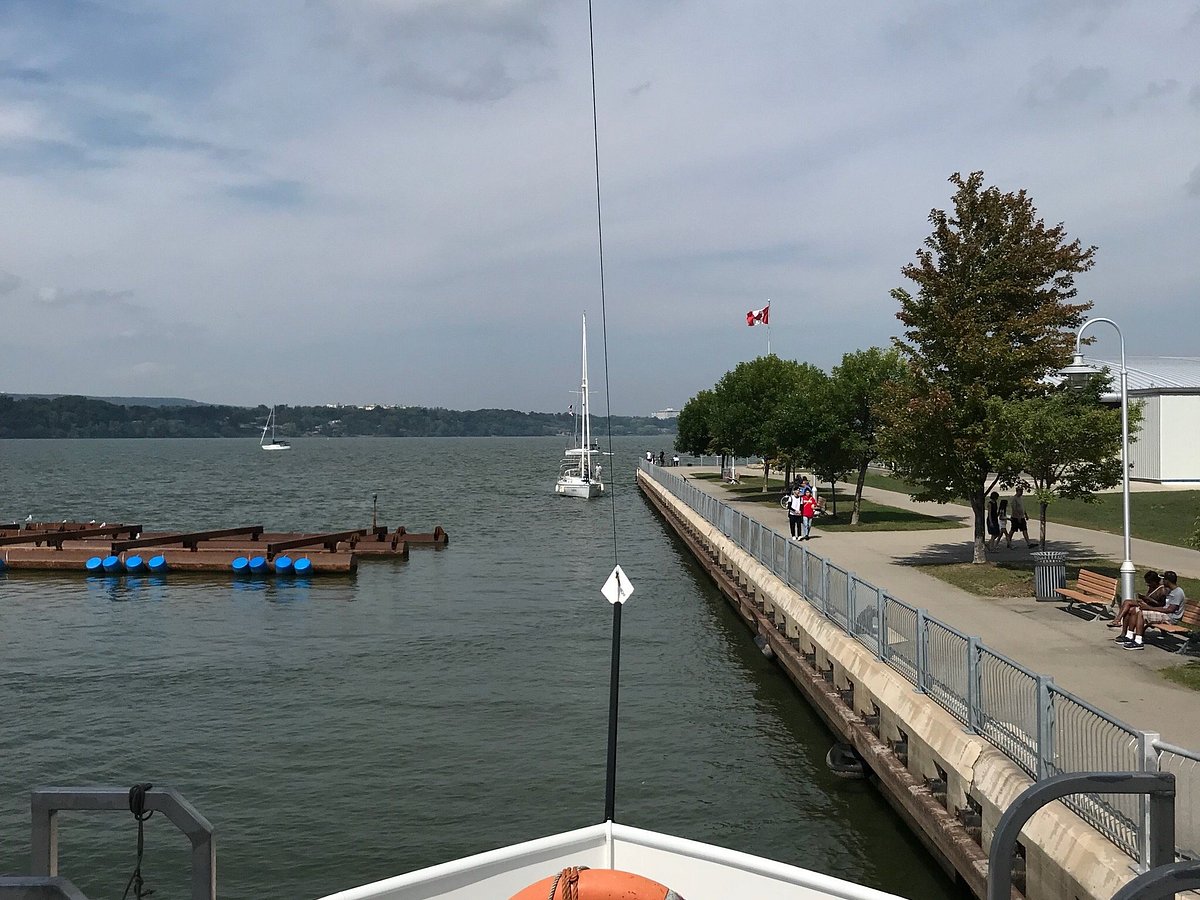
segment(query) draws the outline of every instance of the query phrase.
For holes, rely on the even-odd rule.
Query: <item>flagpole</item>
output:
[[[766,325],[767,325],[767,356],[771,356],[771,348],[770,341],[771,333],[770,328],[769,313],[768,313]],[[771,302],[769,297],[765,306],[768,310]]]

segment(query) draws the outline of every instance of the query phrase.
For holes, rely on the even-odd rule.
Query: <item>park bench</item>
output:
[[[1179,623],[1146,623],[1145,630],[1156,629],[1162,634],[1182,638],[1182,643],[1176,648],[1175,652],[1180,652],[1189,645],[1193,633],[1200,634],[1200,605],[1192,601],[1185,601],[1182,617]]]
[[[1118,594],[1118,579],[1105,576],[1087,569],[1080,569],[1075,588],[1056,588],[1056,593],[1069,601],[1066,609],[1069,613],[1077,603],[1082,604],[1095,614],[1092,618],[1097,618],[1111,608]],[[1091,607],[1099,605],[1101,609],[1097,610]]]

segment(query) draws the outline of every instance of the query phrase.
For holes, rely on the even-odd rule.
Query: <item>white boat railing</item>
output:
[[[896,896],[829,876],[737,851],[614,823],[604,823],[479,854],[331,895],[322,900],[504,900],[530,884],[554,875],[564,867],[615,868],[640,874],[668,886],[686,900],[729,900],[744,897],[759,900],[897,900]]]

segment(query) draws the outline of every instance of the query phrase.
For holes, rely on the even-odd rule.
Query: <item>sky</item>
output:
[[[1095,268],[1078,279],[1079,295],[1122,326],[1129,355],[1200,356],[1200,0],[961,0],[879,0],[848,4],[758,0],[596,0],[594,12],[605,289],[601,306],[586,0],[0,0],[0,391],[170,396],[233,404],[364,403],[565,411],[578,384],[580,315],[588,313],[593,410],[634,416],[681,404],[740,362],[766,352],[767,328],[746,326],[745,312],[771,302],[771,350],[829,369],[847,352],[888,342],[899,331],[891,291],[929,231],[929,210],[950,204],[950,174],[980,170],[1001,190],[1027,189],[1043,218],[1098,249]],[[1099,330],[1091,355],[1117,357],[1116,333]]]

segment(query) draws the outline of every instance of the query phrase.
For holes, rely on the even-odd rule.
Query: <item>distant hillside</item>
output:
[[[158,397],[116,397],[86,396],[86,399],[102,401],[111,404],[121,406],[141,406],[153,408],[164,407],[194,407],[211,405],[202,402],[184,398]],[[16,400],[33,399],[41,399],[52,400],[73,395],[61,394],[7,394]]]
[[[267,415],[267,407],[251,408],[200,404],[152,406],[144,402],[130,405],[76,396],[18,398],[0,394],[0,438],[257,437]],[[419,407],[278,406],[276,432],[281,437],[316,436],[415,436],[550,436],[573,432],[574,419],[567,413],[546,413],[499,409],[465,411]],[[675,433],[675,422],[645,417],[612,417],[614,435],[666,435]]]

